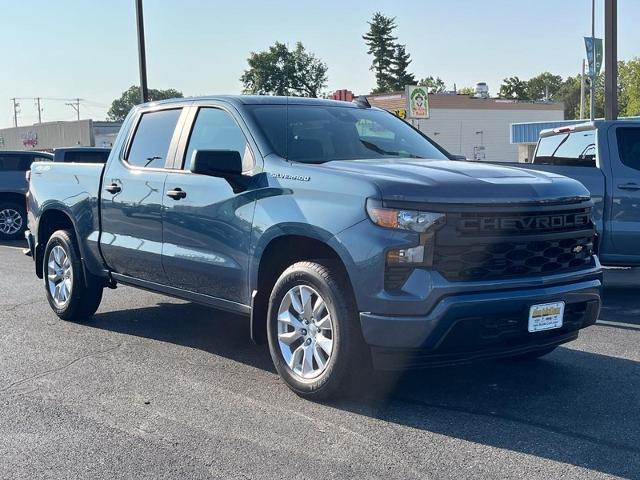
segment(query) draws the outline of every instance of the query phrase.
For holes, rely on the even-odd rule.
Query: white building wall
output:
[[[414,121],[414,125],[453,154],[465,155],[471,161],[474,157],[474,146],[481,146],[481,135],[475,132],[483,131],[482,137],[485,148],[486,161],[503,162],[518,162],[518,146],[510,143],[510,124],[520,122],[554,121],[564,119],[564,114],[562,110],[473,109],[439,109],[431,108],[429,119]]]

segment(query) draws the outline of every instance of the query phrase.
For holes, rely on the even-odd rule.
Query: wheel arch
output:
[[[56,204],[44,209],[40,214],[37,226],[35,257],[36,274],[39,278],[43,278],[43,259],[44,253],[48,240],[55,231],[60,230],[69,230],[74,233],[82,261],[83,273],[85,283],[88,273],[84,261],[85,256],[83,245],[79,238],[77,228],[72,215],[64,206]]]
[[[307,224],[305,233],[294,229],[273,236],[263,243],[258,255],[254,255],[254,263],[251,272],[251,285],[250,290],[252,294],[250,331],[252,340],[256,343],[261,344],[265,342],[267,334],[266,326],[269,297],[273,286],[280,275],[287,267],[299,261],[325,260],[331,262],[345,278],[348,285],[352,288],[347,266],[351,261],[350,256],[331,240],[334,237],[325,231],[316,231],[310,235]]]

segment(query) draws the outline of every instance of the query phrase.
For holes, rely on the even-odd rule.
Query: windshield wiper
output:
[[[409,153],[405,156],[401,156],[400,152],[387,151],[379,147],[373,143],[366,141],[361,139],[362,144],[368,149],[380,154],[383,155],[398,157],[407,158],[419,159],[423,159],[424,157]]]

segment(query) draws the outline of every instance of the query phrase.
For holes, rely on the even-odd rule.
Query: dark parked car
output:
[[[26,207],[26,196],[28,189],[26,174],[34,161],[51,161],[53,156],[47,152],[27,151],[0,151],[0,239],[9,240],[24,238],[24,232],[27,226]]]
[[[556,174],[454,161],[429,139],[399,118],[363,103],[355,104],[315,99],[267,97],[209,97],[154,103],[137,107],[127,116],[106,165],[43,163],[34,164],[29,197],[29,245],[50,306],[62,319],[82,320],[94,314],[100,303],[104,286],[130,285],[250,316],[252,339],[268,342],[276,370],[293,391],[310,399],[339,395],[351,381],[365,376],[369,368],[403,368],[449,364],[496,357],[536,358],[577,337],[579,330],[596,322],[600,306],[601,270],[593,249],[594,234],[589,193],[579,182]]]

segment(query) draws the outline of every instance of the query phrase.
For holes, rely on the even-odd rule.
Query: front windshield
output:
[[[370,109],[334,106],[310,105],[257,105],[249,107],[256,122],[273,149],[279,156],[291,160],[309,163],[321,163],[334,160],[348,160],[384,158],[443,159],[447,158],[436,146],[400,119],[384,111]]]

